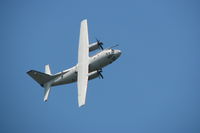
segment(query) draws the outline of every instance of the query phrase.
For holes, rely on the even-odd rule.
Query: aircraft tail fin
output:
[[[49,64],[48,64],[46,65],[45,66],[45,73],[49,75],[51,75],[51,72]]]
[[[51,88],[49,87],[51,87],[50,83],[48,83],[44,85],[44,89],[45,87],[44,92],[44,102],[47,102],[48,98]]]
[[[51,80],[55,79],[58,75],[52,75],[51,72],[49,64],[47,65],[45,65],[45,73],[34,70],[31,70],[26,73],[31,77],[38,83],[43,87],[44,87],[44,100],[45,102],[49,99],[48,98],[50,92],[51,86],[51,82],[52,84]]]

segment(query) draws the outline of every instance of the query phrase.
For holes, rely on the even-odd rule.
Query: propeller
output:
[[[99,71],[98,69],[99,76],[99,80],[100,78],[104,79],[104,78],[102,74],[102,69],[100,69]]]
[[[96,38],[97,43],[99,47],[99,48],[103,50],[105,48],[102,47],[103,43],[104,42],[102,42]]]

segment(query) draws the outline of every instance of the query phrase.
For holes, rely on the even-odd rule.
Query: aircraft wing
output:
[[[88,30],[87,21],[86,19],[82,21],[81,20],[80,33],[79,42],[78,59],[78,77],[77,81],[78,91],[78,101],[79,107],[80,107],[85,104],[87,90],[88,78],[88,74],[89,56],[89,45]]]

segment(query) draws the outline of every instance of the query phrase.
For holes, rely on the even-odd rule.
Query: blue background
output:
[[[1,84],[0,93],[0,133],[39,133],[43,132],[53,133],[57,132],[64,133],[70,132],[79,133],[88,132],[92,133],[113,132],[119,133],[124,132],[149,133],[200,133],[200,65],[199,61],[200,53],[200,8],[199,10],[200,2],[197,0],[135,0],[129,1],[123,0],[98,0],[100,1],[88,0],[79,1],[73,0],[36,0],[32,1],[24,0],[1,0],[0,5],[0,53],[1,63],[0,70],[1,74],[0,79]],[[89,82],[87,100],[87,104],[82,108],[78,108],[77,99],[77,92],[76,83],[52,88],[48,103],[43,103],[43,89],[25,73],[31,69],[44,71],[44,64],[50,64],[53,73],[69,68],[77,63],[77,54],[79,34],[80,22],[83,18],[88,18],[90,42],[94,42],[96,37],[105,43],[104,47],[109,47],[116,44],[121,45],[117,48],[123,51],[120,59],[104,69],[104,80],[95,79]]]

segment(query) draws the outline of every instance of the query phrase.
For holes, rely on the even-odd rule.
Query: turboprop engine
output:
[[[96,50],[96,49],[100,49],[103,50],[103,46],[102,48],[103,43],[100,41],[96,39],[96,42],[89,45],[89,50],[90,52]]]
[[[97,71],[90,72],[88,76],[89,78],[89,80],[94,79],[98,77],[103,79],[104,78],[102,74],[101,75],[102,70],[95,70]]]

